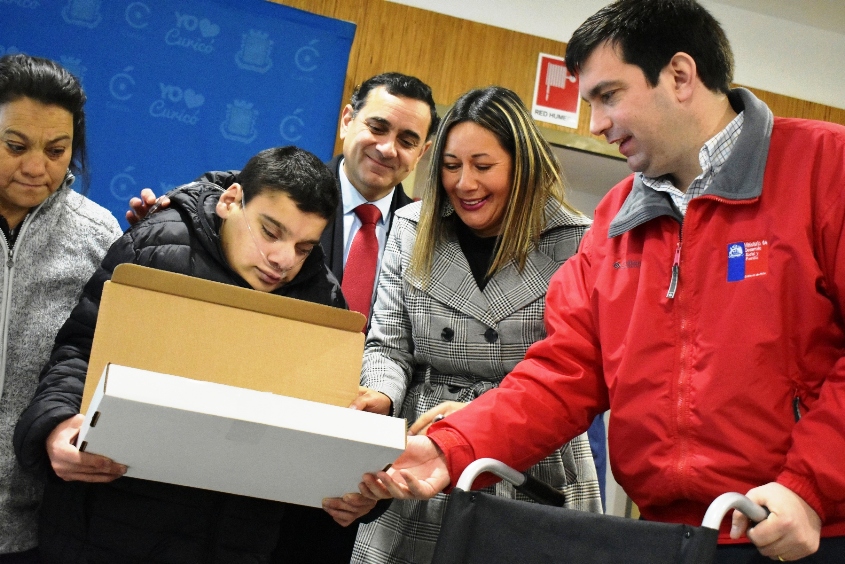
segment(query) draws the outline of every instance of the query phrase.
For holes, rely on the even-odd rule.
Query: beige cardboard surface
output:
[[[311,506],[320,507],[322,499],[355,491],[363,473],[382,469],[404,450],[406,437],[404,420],[310,401],[130,368],[109,364],[93,396],[91,407],[79,434],[81,450],[104,455],[128,466],[127,476]]]
[[[130,264],[118,265],[111,281],[105,284],[90,358],[81,411],[85,414],[100,376],[108,363],[257,390],[345,407],[356,397],[362,361],[364,336],[361,330],[365,321],[362,314]]]

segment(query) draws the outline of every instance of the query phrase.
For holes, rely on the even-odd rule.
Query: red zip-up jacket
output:
[[[735,149],[704,194],[691,201],[683,218],[666,195],[645,187],[637,174],[620,183],[604,198],[577,255],[565,263],[551,281],[546,307],[547,338],[535,344],[502,385],[430,429],[429,435],[446,455],[453,484],[465,466],[476,458],[491,457],[525,469],[558,445],[586,430],[594,415],[610,408],[609,451],[613,474],[647,519],[699,525],[709,503],[722,492],[747,490],[776,480],[802,497],[822,517],[824,536],[845,536],[845,167],[845,127],[804,120],[773,118],[767,107],[745,89],[731,92],[733,108],[745,111],[745,121]],[[725,520],[720,540],[726,542],[730,519]]]

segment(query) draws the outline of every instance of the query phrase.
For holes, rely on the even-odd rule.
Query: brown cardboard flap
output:
[[[111,282],[173,295],[237,308],[300,321],[321,326],[360,333],[366,321],[365,317],[360,313],[266,293],[134,264],[125,263],[117,266],[113,274]]]
[[[117,266],[114,278],[104,284],[80,412],[86,413],[103,371],[109,363],[165,374],[223,384],[344,407],[348,406],[357,396],[363,355],[364,335],[361,331],[365,318],[358,313],[129,264]]]

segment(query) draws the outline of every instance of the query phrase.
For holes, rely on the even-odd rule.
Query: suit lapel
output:
[[[586,227],[591,222],[586,217],[571,213],[554,200],[550,200],[545,204],[546,224],[538,246],[528,255],[525,267],[521,273],[515,262],[511,262],[493,276],[486,286],[484,292],[491,305],[493,317],[498,321],[507,317],[531,303],[543,297],[547,291],[549,282],[552,276],[561,266],[564,257],[555,258],[554,245],[566,237],[562,234],[556,236],[550,233],[557,229],[581,226]],[[578,236],[571,231],[567,231],[574,238]]]
[[[492,327],[522,308],[542,297],[547,290],[548,282],[559,266],[555,261],[541,250],[534,250],[528,257],[524,270],[520,272],[514,262],[509,263],[489,280],[483,291],[479,289],[465,256],[457,240],[450,237],[435,253],[433,259],[431,281],[429,288],[425,291],[433,298]]]
[[[343,204],[342,197],[340,197],[333,222],[327,225],[321,236],[320,242],[325,256],[325,262],[338,281],[342,283],[343,269]],[[326,164],[335,177],[339,195],[341,191],[338,170],[342,156],[338,155]]]
[[[542,236],[539,246],[528,255],[524,269],[520,272],[515,262],[510,262],[489,280],[483,291],[479,289],[465,256],[455,235],[450,233],[449,239],[438,247],[433,258],[431,281],[429,288],[425,291],[435,299],[492,327],[546,294],[549,280],[561,265],[547,251],[555,242]],[[546,205],[547,223],[544,232],[567,226],[587,226],[590,220],[572,214],[560,207],[556,202],[551,201]],[[416,288],[421,289],[417,282],[411,282]]]
[[[395,187],[392,197],[386,234],[389,236],[390,230],[392,227],[393,219],[397,210],[413,202],[411,198],[407,196],[401,183]]]
[[[540,250],[536,249],[528,255],[525,267],[521,273],[517,267],[516,263],[512,261],[494,275],[485,286],[484,293],[490,304],[490,315],[497,323],[542,297],[547,292],[548,282],[559,266],[553,259]]]
[[[422,291],[427,293],[433,298],[464,314],[480,320],[492,326],[495,322],[490,310],[490,305],[486,297],[479,289],[465,256],[462,251],[458,242],[454,235],[450,235],[449,239],[437,247],[433,258],[430,283],[428,288]]]

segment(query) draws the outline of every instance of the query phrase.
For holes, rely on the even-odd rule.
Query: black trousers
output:
[[[0,554],[0,564],[39,564],[40,560],[38,554],[38,549],[36,548],[25,552],[6,554]]]
[[[740,545],[720,545],[717,550],[715,564],[771,564],[774,560],[760,554],[755,546],[746,544]],[[809,556],[793,562],[800,564],[845,564],[845,537],[821,538],[819,550],[815,553]]]
[[[288,505],[285,509],[278,546],[271,559],[272,564],[349,564],[358,528],[358,521],[345,528],[338,525],[323,509],[292,505]]]

